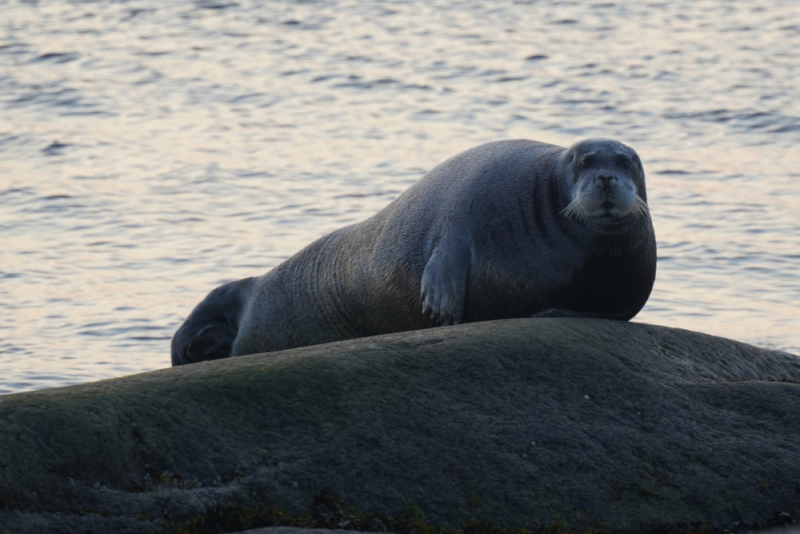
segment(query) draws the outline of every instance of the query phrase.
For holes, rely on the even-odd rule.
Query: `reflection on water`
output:
[[[319,235],[373,214],[433,165],[463,149],[491,140],[522,137],[564,145],[591,136],[617,137],[638,149],[648,173],[648,192],[659,244],[659,273],[651,300],[636,320],[688,328],[800,353],[798,316],[800,297],[800,157],[800,106],[797,97],[800,13],[788,2],[694,1],[583,4],[549,1],[489,2],[281,1],[101,2],[3,2],[0,29],[0,302],[0,392],[57,386],[168,366],[170,336],[192,307],[217,283],[265,272]]]

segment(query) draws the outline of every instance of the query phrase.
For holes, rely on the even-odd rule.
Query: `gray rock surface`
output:
[[[77,386],[0,396],[0,532],[158,532],[198,523],[208,510],[281,507],[283,519],[314,516],[314,495],[326,488],[341,495],[342,507],[365,513],[409,514],[430,524],[460,527],[470,518],[500,526],[533,528],[559,521],[571,530],[587,529],[600,520],[607,531],[653,532],[682,525],[703,523],[717,529],[767,524],[782,511],[796,518],[800,507],[800,358],[702,334],[647,325],[585,319],[527,319],[470,324],[361,339],[282,352],[201,363]],[[336,528],[353,528],[340,514]],[[291,526],[322,526],[288,521]]]

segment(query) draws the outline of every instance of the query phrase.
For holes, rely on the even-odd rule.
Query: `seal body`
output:
[[[526,140],[497,141],[465,151],[437,166],[381,211],[366,221],[342,228],[314,242],[263,276],[236,281],[215,289],[194,310],[172,339],[172,365],[225,357],[273,351],[346,339],[465,322],[529,316],[572,316],[629,320],[643,307],[651,292],[656,270],[656,242],[647,206],[643,165],[634,150],[616,140],[591,138],[567,148]]]

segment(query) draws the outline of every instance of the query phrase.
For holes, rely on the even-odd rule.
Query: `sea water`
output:
[[[387,0],[0,1],[0,393],[65,385],[167,367],[171,334],[209,290],[226,281],[264,273],[319,236],[374,214],[437,163],[467,148],[497,139],[527,138],[566,146],[586,137],[614,137],[635,147],[643,160],[659,251],[657,279],[650,300],[635,321],[690,329],[800,354],[800,10],[794,1],[686,0],[640,2]]]

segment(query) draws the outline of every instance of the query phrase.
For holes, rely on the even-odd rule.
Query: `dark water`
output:
[[[688,328],[800,354],[800,98],[800,10],[795,2],[715,0],[628,3],[439,1],[156,1],[0,2],[0,393],[63,385],[169,366],[169,338],[194,305],[216,284],[266,271],[318,236],[375,213],[433,165],[462,150],[495,139],[528,138],[564,145],[592,135],[620,138],[638,150],[648,174],[648,193],[659,244],[659,271],[652,297],[636,321]]]

